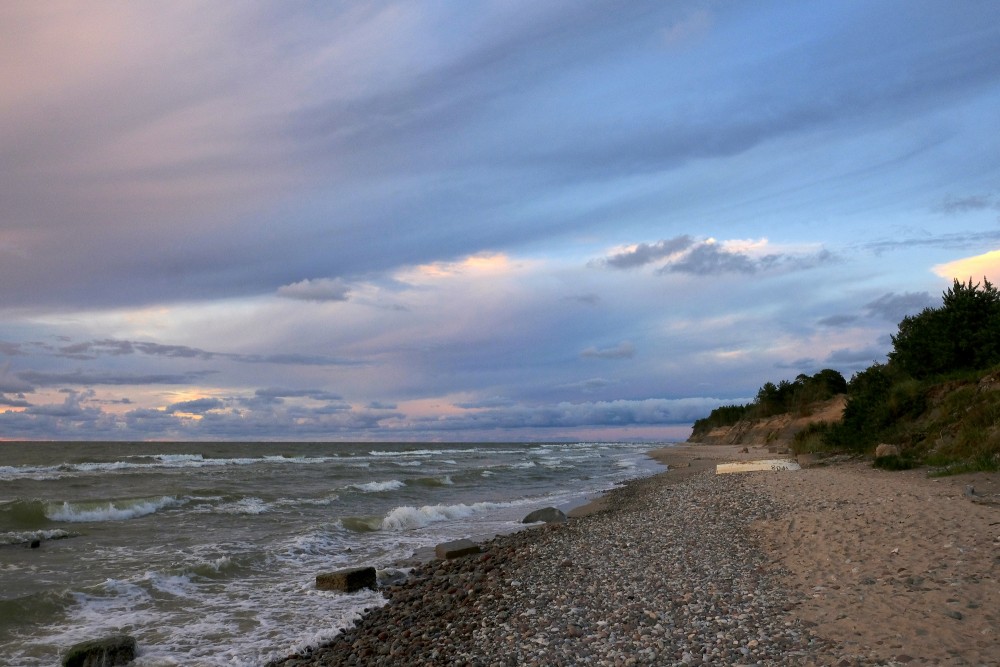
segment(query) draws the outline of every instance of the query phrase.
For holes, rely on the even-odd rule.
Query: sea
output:
[[[646,455],[650,443],[602,442],[507,444],[238,443],[35,443],[0,443],[0,661],[19,667],[58,665],[65,649],[78,642],[119,633],[134,635],[140,648],[136,667],[197,666],[257,666],[332,638],[365,610],[386,603],[380,592],[337,593],[315,590],[315,575],[347,567],[375,566],[383,577],[406,575],[408,562],[442,542],[460,538],[485,539],[524,528],[521,519],[534,509],[550,506],[570,509],[629,479],[649,475],[663,469]]]

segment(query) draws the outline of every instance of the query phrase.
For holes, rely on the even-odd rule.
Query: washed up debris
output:
[[[718,464],[716,467],[716,474],[726,474],[743,472],[760,471],[800,470],[801,466],[795,460],[789,459],[766,459],[762,460],[734,462]]]

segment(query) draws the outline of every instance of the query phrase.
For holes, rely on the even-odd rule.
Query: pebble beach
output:
[[[938,609],[920,618],[924,592],[889,582],[906,577],[887,561],[926,537],[919,534],[900,536],[894,548],[878,542],[886,535],[864,535],[841,516],[824,514],[841,525],[837,533],[827,532],[813,515],[821,493],[839,510],[850,502],[828,497],[837,492],[870,500],[885,489],[884,473],[842,466],[807,470],[714,475],[716,462],[740,458],[735,447],[676,447],[654,453],[670,470],[614,489],[590,505],[576,510],[567,523],[542,525],[482,542],[482,553],[448,561],[434,560],[413,569],[407,582],[383,590],[390,603],[369,612],[330,643],[268,664],[272,667],[313,667],[335,665],[818,665],[1000,665],[998,571],[1000,544],[992,539],[1000,513],[990,500],[991,480],[980,481],[979,503],[971,503],[951,480],[937,485],[914,476],[892,478],[925,504],[922,524],[935,531],[932,508],[957,503],[973,537],[980,531],[982,543],[967,545],[964,570],[947,581],[948,567],[916,588],[945,588]],[[864,517],[893,531],[893,503],[879,503],[883,515]],[[866,604],[864,595],[896,595],[896,608]],[[840,563],[845,546],[852,551],[856,564]],[[798,515],[804,534],[793,523]],[[859,572],[856,562],[870,565]]]

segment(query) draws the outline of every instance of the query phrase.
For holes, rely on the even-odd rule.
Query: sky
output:
[[[284,2],[8,0],[0,9],[0,440],[357,440],[368,441],[676,440],[716,406],[750,401],[761,385],[832,367],[847,376],[885,358],[900,318],[937,305],[954,278],[1000,281],[1000,5],[993,0],[797,0],[756,2],[575,0]]]

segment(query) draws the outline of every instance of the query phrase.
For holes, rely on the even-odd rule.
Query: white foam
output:
[[[176,597],[191,598],[197,597],[198,592],[197,587],[187,575],[169,575],[158,572],[146,572],[145,579],[149,582],[150,586],[156,590]]]
[[[227,503],[218,506],[213,510],[219,513],[239,515],[258,515],[271,511],[273,505],[257,497],[247,497],[231,503]]]
[[[367,493],[376,492],[380,492],[396,490],[405,487],[405,483],[399,480],[392,479],[387,481],[376,481],[351,485],[351,487]]]
[[[35,540],[44,540],[63,539],[73,536],[73,534],[61,529],[51,530],[17,531],[0,533],[0,545],[21,544],[29,543]]]
[[[165,496],[158,498],[120,501],[115,501],[104,503],[74,503],[50,504],[44,514],[51,520],[73,522],[93,522],[116,521],[131,519],[154,513],[164,508],[180,505],[184,502],[170,496]]]
[[[460,519],[468,517],[476,513],[510,507],[510,503],[477,502],[472,504],[438,505],[426,505],[421,507],[405,506],[395,508],[384,517],[381,526],[382,530],[410,530],[424,527],[433,523]]]

